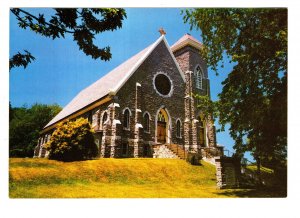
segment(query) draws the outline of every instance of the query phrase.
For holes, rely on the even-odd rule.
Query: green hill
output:
[[[11,198],[172,198],[176,198],[240,197],[247,196],[247,190],[218,190],[216,186],[215,167],[203,161],[201,166],[193,166],[182,160],[170,159],[102,159],[86,161],[72,162],[67,163],[44,159],[16,158],[10,158],[9,174],[10,178],[9,187],[9,194]],[[256,193],[252,193],[256,197]]]

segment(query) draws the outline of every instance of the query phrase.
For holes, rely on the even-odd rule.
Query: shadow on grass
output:
[[[230,197],[251,198],[283,198],[287,197],[287,191],[285,190],[264,189],[263,189],[224,189],[217,192],[214,194]]]

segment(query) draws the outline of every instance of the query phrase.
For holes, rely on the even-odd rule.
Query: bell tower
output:
[[[198,103],[198,99],[194,98],[194,94],[205,95],[210,96],[210,83],[208,77],[207,67],[206,63],[199,53],[203,46],[202,43],[189,34],[186,34],[172,45],[171,49],[181,69],[185,75],[186,81],[185,100],[185,120],[184,124],[185,142],[185,147],[189,149],[191,152],[195,152],[204,147],[216,147],[216,140],[215,129],[212,118],[211,116],[204,117],[200,110],[197,107]]]

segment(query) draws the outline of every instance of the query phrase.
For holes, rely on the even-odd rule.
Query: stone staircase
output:
[[[185,160],[187,156],[187,153],[183,148],[176,144],[165,144],[166,147],[177,156],[178,156],[179,159],[181,159]]]
[[[202,160],[213,165],[216,165],[215,158],[213,157],[208,158],[206,157],[202,157]]]

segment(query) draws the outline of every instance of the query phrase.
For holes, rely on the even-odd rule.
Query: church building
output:
[[[193,94],[210,95],[210,84],[206,64],[199,52],[203,45],[196,39],[187,33],[171,46],[169,46],[164,31],[160,29],[161,36],[153,43],[80,92],[62,111],[47,124],[41,132],[41,136],[35,149],[34,157],[47,157],[47,152],[43,146],[50,138],[58,123],[83,117],[89,120],[94,130],[95,142],[99,149],[99,158],[108,157],[114,158],[131,157],[176,158],[185,159],[188,154],[215,154],[222,152],[222,148],[216,145],[216,138],[215,129],[211,116],[206,117],[197,107],[197,100]]]

